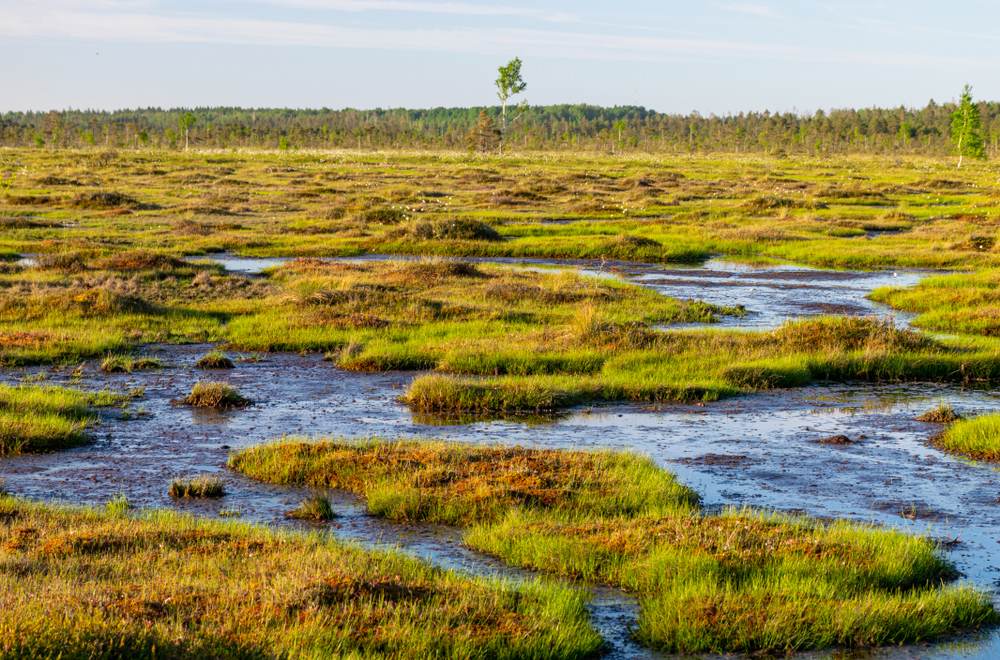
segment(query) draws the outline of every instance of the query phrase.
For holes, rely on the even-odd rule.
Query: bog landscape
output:
[[[963,97],[959,104],[822,116],[670,117],[631,108],[529,108],[504,130],[501,108],[448,113],[239,111],[14,114],[0,120],[0,658],[638,658],[726,656],[945,658],[999,652],[1000,420],[1000,180],[994,152],[1000,108]],[[976,132],[975,149],[951,139],[962,129]]]

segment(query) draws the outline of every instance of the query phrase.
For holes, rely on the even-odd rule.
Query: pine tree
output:
[[[966,84],[961,95],[958,107],[951,115],[952,122],[951,135],[959,160],[958,167],[960,168],[965,157],[984,159],[986,154],[980,131],[981,127],[979,107],[972,100],[972,89],[970,85]]]
[[[479,114],[478,123],[470,132],[466,139],[468,144],[469,152],[489,153],[495,149],[500,138],[500,131],[496,128],[494,120],[489,114],[487,110],[483,109]]]

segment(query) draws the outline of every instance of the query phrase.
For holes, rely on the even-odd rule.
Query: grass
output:
[[[1000,622],[988,592],[964,584],[941,585],[958,575],[934,540],[849,522],[823,522],[746,509],[707,513],[697,509],[697,496],[648,459],[630,453],[567,451],[463,445],[437,441],[368,439],[361,441],[285,438],[230,454],[230,467],[264,481],[347,489],[364,495],[370,512],[393,520],[439,522],[467,527],[466,543],[510,563],[572,578],[615,585],[637,593],[643,609],[635,636],[648,646],[672,653],[784,652],[840,646],[898,645],[934,639],[956,631]]]
[[[310,497],[305,500],[295,509],[289,513],[290,517],[303,520],[324,521],[330,520],[337,517],[327,495],[320,493],[313,493]]]
[[[218,498],[226,495],[224,484],[220,478],[203,475],[198,477],[182,478],[176,478],[172,480],[168,489],[168,494],[175,498],[195,498],[199,499]]]
[[[212,381],[198,381],[192,388],[192,393],[183,399],[182,403],[196,407],[227,408],[240,408],[249,406],[253,404],[251,400],[241,395],[236,389],[224,382]]]
[[[992,340],[937,340],[919,333],[895,328],[890,321],[870,318],[829,317],[787,323],[777,330],[757,333],[708,330],[649,333],[637,327],[606,335],[558,356],[559,364],[579,364],[571,376],[557,369],[545,369],[542,355],[535,354],[534,369],[515,369],[505,375],[489,375],[503,371],[487,366],[512,357],[498,349],[488,356],[452,353],[452,362],[470,366],[454,370],[468,375],[430,374],[417,377],[402,398],[415,410],[430,412],[477,412],[554,410],[593,401],[718,400],[748,391],[805,386],[816,381],[906,382],[913,381],[993,383],[1000,379],[1000,345]],[[596,333],[593,320],[577,318],[575,334],[589,338]],[[514,351],[525,352],[523,341]]]
[[[8,569],[0,573],[0,646],[6,656],[22,658],[60,657],[69,660],[99,657],[217,659],[306,658],[340,656],[362,659],[413,657],[507,659],[584,659],[600,651],[602,640],[589,625],[582,597],[566,588],[532,581],[518,588],[497,580],[476,579],[441,570],[397,552],[364,550],[317,534],[289,533],[241,523],[210,521],[149,509],[123,517],[98,510],[35,504],[8,497],[0,500],[0,557]]]
[[[934,437],[935,444],[947,450],[965,455],[977,459],[992,461],[1000,461],[1000,414],[988,414],[966,419],[959,419],[947,429]]]
[[[87,429],[96,419],[93,408],[118,404],[130,397],[107,392],[89,393],[62,387],[23,384],[19,385],[0,385],[0,457],[58,450],[85,444],[89,441]]]
[[[134,371],[141,371],[157,369],[162,369],[164,366],[162,362],[154,358],[137,358],[127,355],[113,354],[106,357],[100,367],[102,372],[107,373],[130,373]]]
[[[917,417],[917,421],[941,424],[951,423],[963,419],[962,415],[953,410],[950,405],[940,404],[939,406]]]
[[[231,369],[235,367],[234,362],[221,352],[215,351],[204,356],[197,361],[195,368],[204,370],[227,369]]]
[[[466,526],[486,520],[500,520],[511,508],[528,507],[554,511],[588,512],[597,515],[629,515],[650,507],[691,507],[697,502],[697,496],[643,456],[608,452],[567,452],[516,447],[470,446],[444,442],[372,440],[356,442],[312,442],[302,438],[291,437],[231,454],[229,467],[263,481],[345,489],[364,494],[373,513],[398,521],[425,521]]]

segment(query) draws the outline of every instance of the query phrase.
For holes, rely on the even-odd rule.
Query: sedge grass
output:
[[[1000,461],[1000,414],[988,414],[966,419],[960,419],[943,432],[935,436],[935,443],[942,448],[974,458],[991,461]]]
[[[107,392],[88,393],[63,387],[24,384],[20,385],[0,385],[0,455],[11,455],[58,450],[88,443],[87,429],[96,418],[93,408],[120,403],[130,397]]]
[[[363,441],[300,438],[293,436],[230,454],[229,467],[263,481],[350,490],[364,495],[373,513],[399,521],[426,521],[462,525],[501,518],[510,508],[525,507],[558,511],[571,510],[603,515],[625,515],[656,507],[693,507],[698,497],[645,457],[626,453],[541,450],[518,447],[473,446],[437,441],[371,438]]]
[[[250,406],[253,402],[239,393],[237,389],[224,382],[212,381],[199,381],[193,386],[190,394],[181,401],[185,404],[196,407],[227,408],[240,408]]]
[[[209,521],[162,511],[141,511],[124,517],[99,510],[35,504],[7,497],[0,500],[0,555],[7,569],[0,573],[0,653],[3,657],[81,660],[97,657],[243,660],[345,656],[361,660],[423,657],[448,658],[579,660],[596,655],[603,643],[589,624],[582,596],[565,588],[533,581],[516,588],[507,583],[446,572],[397,552],[367,550],[316,534],[288,533],[236,522]]]
[[[364,495],[370,512],[395,520],[439,522],[467,526],[466,544],[513,564],[578,579],[615,585],[637,593],[643,608],[636,636],[651,647],[681,653],[784,652],[833,646],[861,646],[912,643],[1000,621],[987,592],[968,585],[940,586],[957,575],[937,544],[926,537],[845,522],[828,523],[745,509],[709,514],[698,511],[696,495],[650,461],[630,453],[536,450],[412,440],[314,441],[293,437],[232,453],[229,466],[259,480],[348,489]]]
[[[171,481],[167,492],[171,497],[178,498],[211,499],[223,497],[226,493],[223,481],[217,477],[203,475],[198,477],[176,478]]]

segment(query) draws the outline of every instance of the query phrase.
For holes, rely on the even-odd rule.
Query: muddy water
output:
[[[520,420],[442,424],[442,419],[415,418],[395,400],[414,375],[405,373],[363,374],[342,371],[314,356],[270,355],[262,362],[240,362],[233,371],[216,372],[258,403],[244,411],[206,412],[173,405],[203,374],[191,366],[210,346],[183,346],[149,351],[171,366],[159,372],[106,376],[90,364],[77,386],[88,389],[145,387],[146,393],[126,420],[118,410],[106,413],[90,446],[53,454],[4,459],[0,464],[8,489],[37,499],[100,503],[122,491],[137,505],[174,508],[200,515],[215,516],[223,509],[238,510],[245,519],[280,525],[293,525],[284,515],[306,496],[304,489],[259,484],[224,469],[229,450],[251,445],[285,433],[346,435],[432,435],[467,442],[494,442],[551,447],[610,447],[647,452],[701,493],[707,506],[748,505],[880,523],[959,540],[949,553],[970,582],[1000,585],[1000,475],[995,468],[946,455],[925,443],[938,428],[912,419],[943,401],[966,413],[1000,409],[1000,396],[990,391],[928,385],[868,387],[820,386],[696,406],[582,408],[548,423],[527,424]],[[334,505],[341,514],[330,533],[372,545],[397,544],[436,563],[481,574],[525,575],[462,547],[457,531],[443,527],[394,525],[368,516],[356,498],[337,494]],[[636,616],[636,603],[614,590],[599,590],[593,604],[594,620],[615,646],[610,658],[655,657],[630,641],[626,629]],[[230,494],[218,502],[176,502],[165,494],[170,477],[203,473],[220,474]],[[888,652],[886,657],[965,657],[966,652],[1000,655],[1000,636],[988,636],[956,648],[948,645]],[[45,373],[49,382],[70,383],[68,371],[7,372],[11,378]],[[835,434],[845,434],[857,444],[836,447],[814,441]]]
[[[756,330],[774,329],[790,319],[822,315],[861,315],[894,318],[899,326],[907,324],[914,316],[868,300],[866,296],[877,288],[887,286],[910,287],[932,272],[908,270],[885,271],[825,270],[788,262],[763,265],[753,265],[715,258],[698,265],[688,266],[648,264],[611,260],[596,268],[595,261],[498,258],[463,258],[462,261],[505,264],[523,267],[571,268],[593,276],[620,277],[678,299],[693,299],[724,306],[744,306],[750,313],[741,318],[724,316],[714,327],[729,327]],[[210,261],[224,265],[231,273],[256,274],[291,260],[278,258],[247,258],[228,255],[211,256]],[[420,257],[393,255],[367,255],[346,260],[363,260],[416,259]]]

